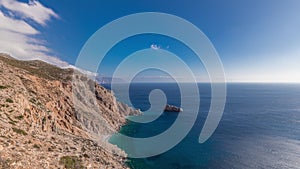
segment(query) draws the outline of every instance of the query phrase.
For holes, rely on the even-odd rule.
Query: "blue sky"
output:
[[[49,62],[64,66],[69,64],[74,65],[77,57],[83,45],[92,34],[107,23],[126,15],[141,12],[162,12],[172,14],[188,20],[204,32],[214,45],[223,63],[227,81],[254,82],[300,82],[300,10],[300,0],[234,0],[220,1],[174,0],[170,1],[152,0],[115,0],[105,1],[93,0],[85,1],[81,0],[75,1],[68,0],[52,1],[45,0],[35,1],[29,1],[0,0],[1,13],[0,18],[1,23],[0,30],[0,52],[10,53],[17,58],[28,59],[38,57]],[[144,48],[157,47],[174,52],[181,56],[183,60],[187,60],[188,64],[196,70],[196,75],[205,76],[204,69],[199,67],[200,63],[196,64],[194,59],[189,58],[194,56],[185,45],[168,38],[156,35],[144,35],[125,40],[119,44],[111,51],[107,60],[103,64],[103,69],[101,73],[109,75],[113,70],[114,65],[132,51]],[[144,73],[148,76],[156,76],[156,73]],[[17,31],[16,27],[25,28]],[[5,46],[5,42],[11,44]]]

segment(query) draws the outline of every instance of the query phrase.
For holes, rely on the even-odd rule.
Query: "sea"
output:
[[[200,100],[199,112],[194,125],[187,135],[176,146],[165,152],[151,157],[143,158],[128,158],[127,165],[132,169],[300,169],[300,84],[243,83],[231,83],[227,84],[227,94],[226,103],[223,115],[219,125],[212,136],[205,142],[201,144],[198,142],[199,136],[208,113],[211,101],[211,85],[207,83],[199,83],[198,86],[200,92]],[[177,83],[131,83],[128,91],[119,91],[117,86],[114,90],[115,95],[118,97],[119,101],[123,101],[124,92],[129,92],[131,105],[138,109],[146,111],[150,108],[149,95],[152,90],[159,89],[165,93],[167,99],[167,103],[180,107],[181,101],[180,90]],[[121,128],[120,133],[132,137],[145,138],[157,135],[163,132],[171,126],[178,117],[178,113],[173,112],[164,112],[157,119],[152,122],[146,123],[139,123],[129,120],[133,117],[128,117],[127,124]],[[126,143],[116,134],[111,137],[109,141],[126,151],[128,145],[134,146],[134,143]],[[194,99],[199,96],[196,94],[191,94],[187,99]],[[149,116],[145,112],[142,116]],[[189,113],[184,110],[180,113]],[[110,85],[104,86],[110,89]]]

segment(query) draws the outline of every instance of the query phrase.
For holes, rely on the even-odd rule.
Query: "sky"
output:
[[[86,41],[100,28],[114,20],[127,15],[142,12],[162,12],[178,16],[190,22],[199,28],[209,39],[214,46],[223,64],[227,82],[300,82],[300,0],[214,0],[210,1],[190,0],[174,0],[170,1],[152,0],[111,0],[107,1],[101,0],[78,1],[66,0],[55,1],[43,0],[19,0],[0,0],[0,52],[7,53],[19,59],[40,59],[59,66],[64,67],[75,65],[78,55]],[[133,52],[144,49],[151,49],[156,51],[163,50],[172,52],[180,56],[193,71],[198,81],[207,81],[208,76],[203,66],[195,54],[184,44],[171,38],[159,35],[146,34],[125,39],[110,50],[103,61],[98,72],[106,76],[110,76],[121,61]],[[138,74],[139,78],[158,79],[169,78],[166,73],[151,70]],[[179,68],[170,63],[170,67]],[[159,58],[155,62],[160,63]]]

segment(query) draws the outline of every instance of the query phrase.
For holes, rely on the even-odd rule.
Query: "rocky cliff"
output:
[[[0,54],[0,168],[98,168],[127,168],[124,164],[125,160],[120,154],[121,150],[107,142],[105,138],[120,128],[125,122],[125,116],[133,114],[138,114],[139,112],[117,101],[112,92],[99,85],[74,69],[62,69],[48,64],[41,61],[22,61],[14,59],[9,56],[4,54]]]

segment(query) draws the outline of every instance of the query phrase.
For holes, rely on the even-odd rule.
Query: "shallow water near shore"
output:
[[[300,169],[300,84],[228,84],[227,88],[227,100],[225,110],[221,121],[213,136],[203,144],[199,144],[198,139],[210,105],[210,84],[198,84],[200,92],[201,100],[199,113],[195,124],[187,136],[177,145],[170,150],[162,154],[153,157],[136,159],[128,159],[128,166],[135,169],[173,169],[228,168],[238,169],[243,168],[285,168]],[[177,84],[148,84],[138,83],[130,85],[130,97],[134,107],[139,108],[143,111],[147,110],[150,106],[148,99],[150,91],[154,89],[160,89],[164,91],[170,104],[180,106],[180,94]],[[120,129],[120,133],[130,136],[144,138],[156,135],[169,128],[177,117],[177,113],[169,113],[165,112],[157,119],[153,122],[145,124],[131,122],[129,117],[128,123]],[[125,143],[118,139],[118,135],[114,135],[108,140],[126,151],[126,145],[134,146],[134,143]],[[117,97],[122,101],[122,92],[118,91],[114,91]],[[197,96],[191,96],[187,99],[192,99]]]

